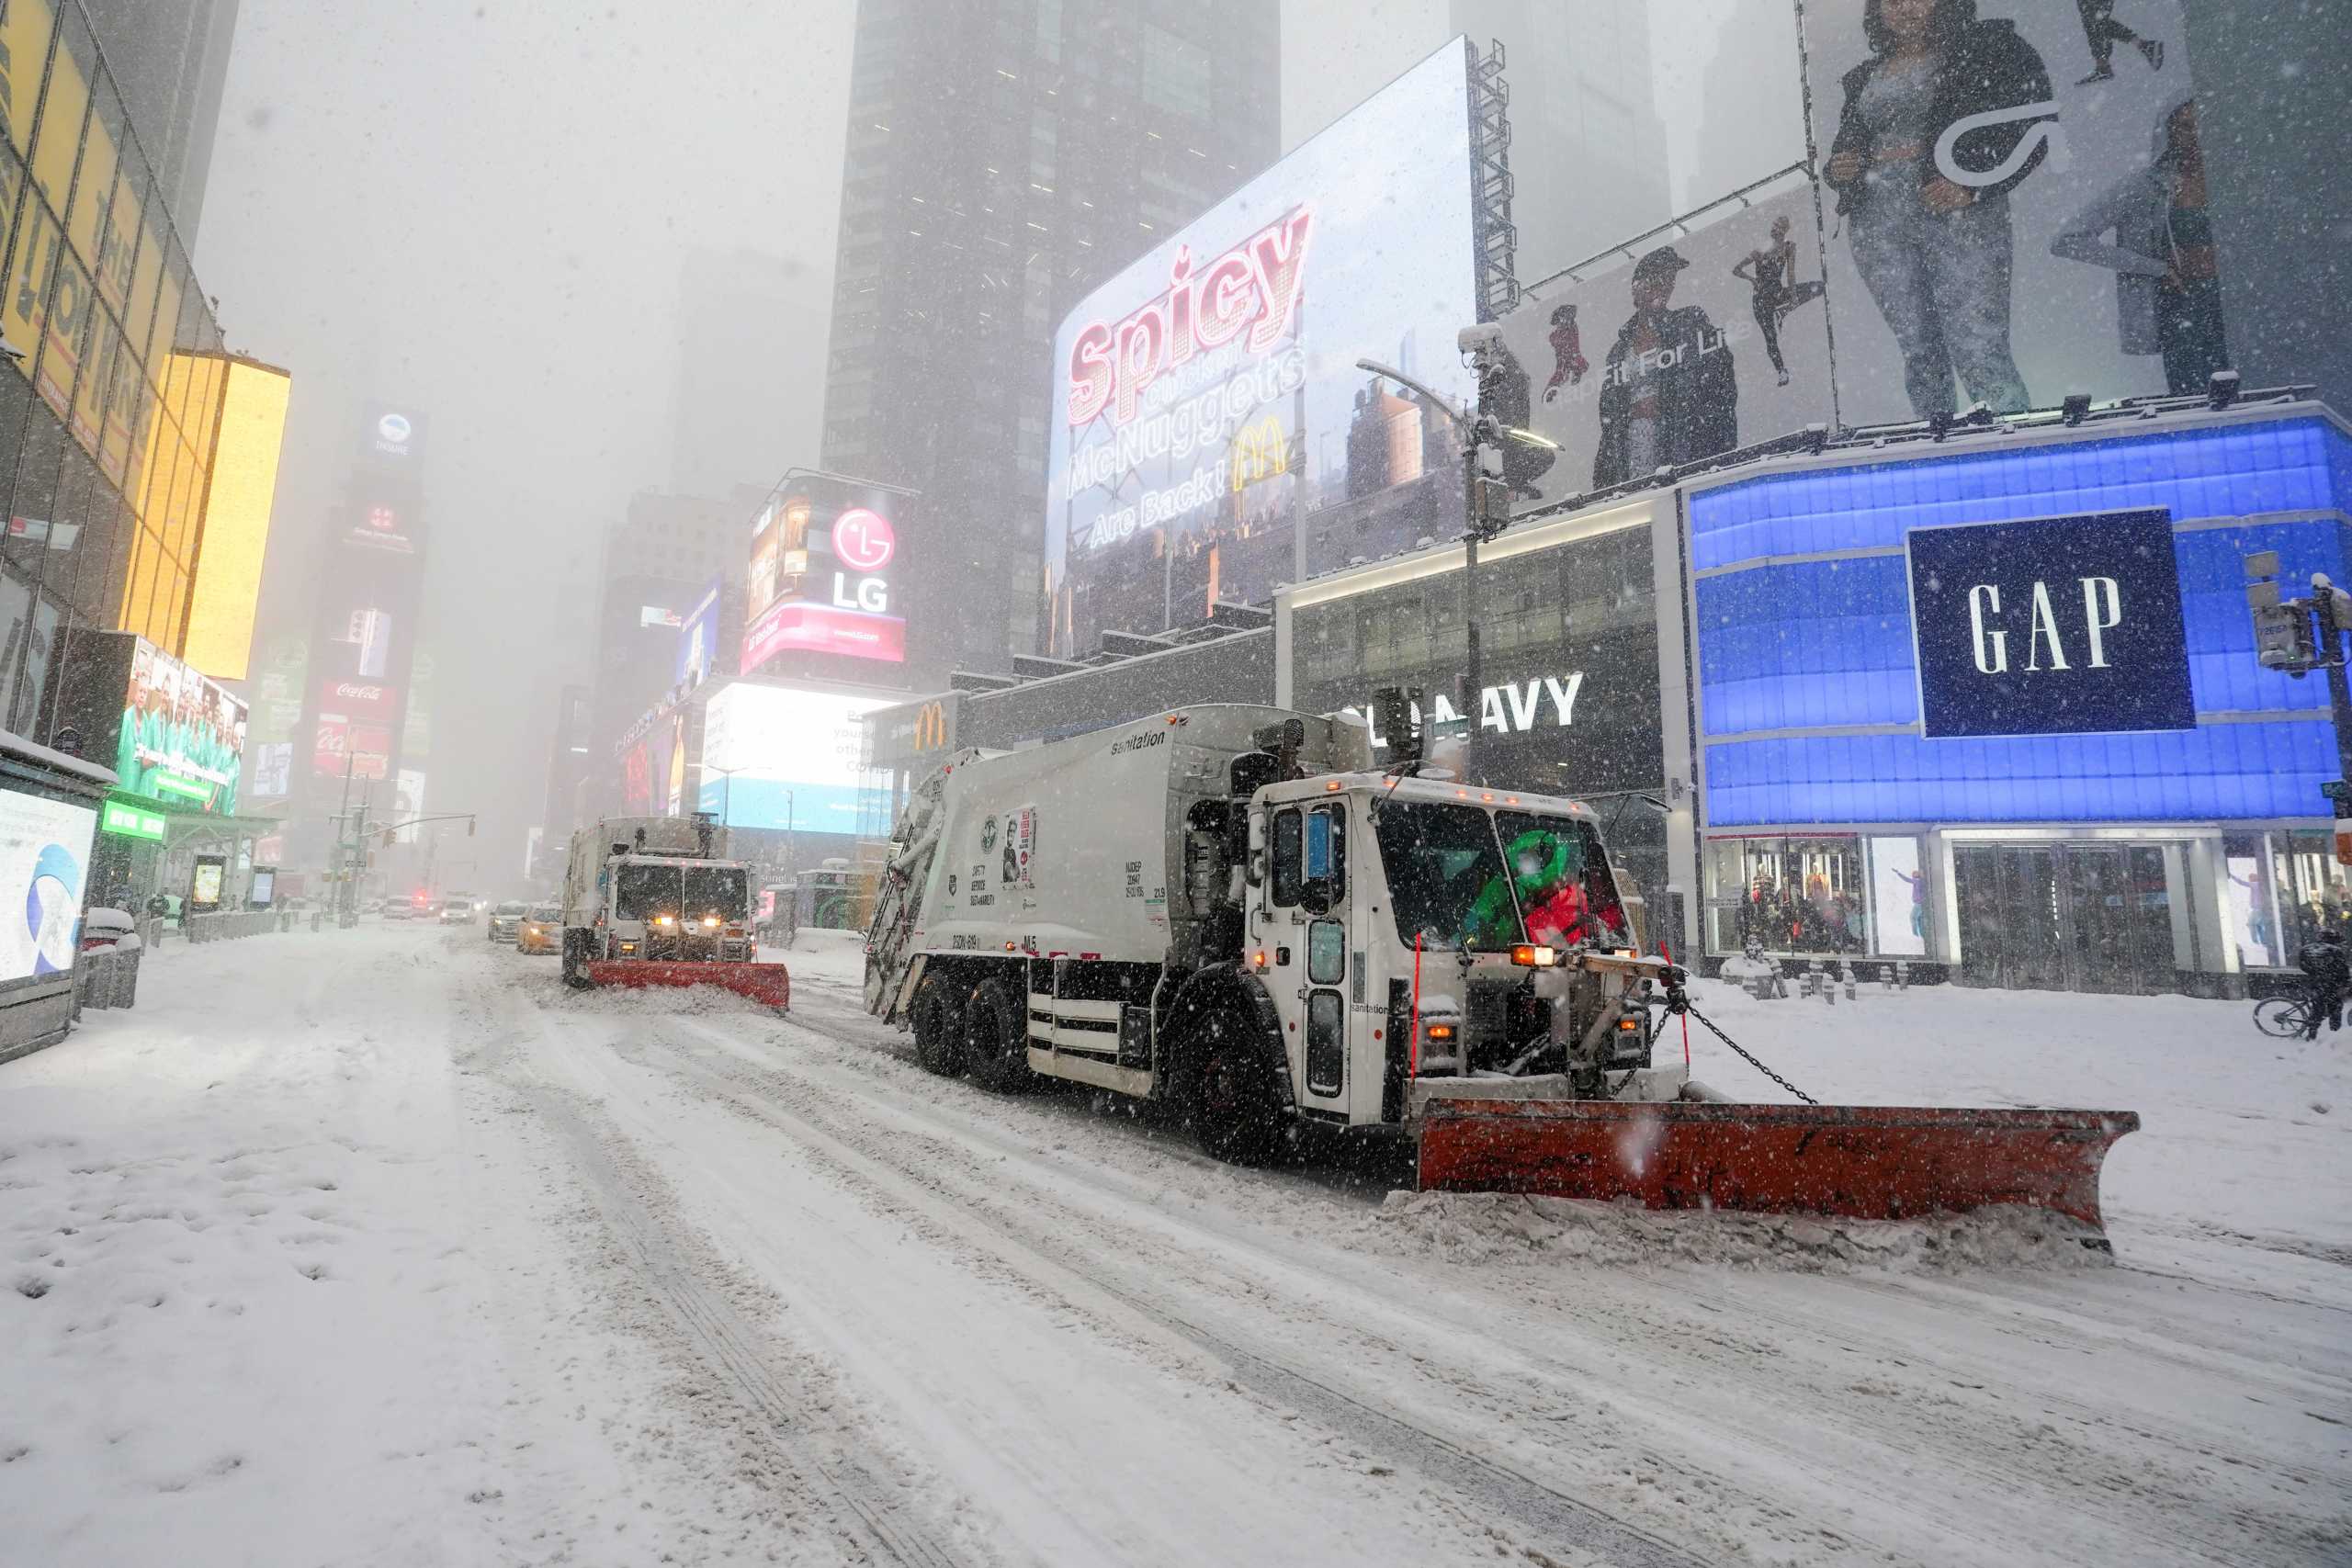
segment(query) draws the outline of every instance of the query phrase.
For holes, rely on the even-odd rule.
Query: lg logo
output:
[[[866,508],[851,508],[839,515],[831,531],[834,557],[851,570],[833,573],[832,604],[837,607],[877,614],[888,609],[888,582],[878,574],[895,556],[895,535],[887,518]]]
[[[2086,576],[2077,579],[2082,603],[2078,656],[2087,654],[2082,667],[2094,670],[2109,669],[2105,634],[2121,625],[2121,591],[2115,577]],[[2009,631],[1999,625],[2004,604],[1998,585],[1980,582],[1969,590],[1969,614],[1975,668],[1984,675],[1999,675],[2010,671]],[[2073,670],[2048,584],[2038,579],[2032,582],[2026,637],[2028,671]]]
[[[887,519],[872,510],[854,507],[842,513],[832,525],[831,541],[835,555],[845,566],[860,573],[878,572],[889,563],[895,552],[895,534]]]

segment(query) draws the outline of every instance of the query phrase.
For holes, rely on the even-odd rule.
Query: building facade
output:
[[[1280,149],[1278,9],[1245,0],[1029,0],[989,6],[937,7],[916,0],[869,0],[859,7],[826,395],[823,468],[922,491],[906,525],[914,570],[904,590],[917,684],[936,682],[961,661],[990,668],[1037,645],[1051,353],[1056,324],[1089,289],[1271,162]]]
[[[718,495],[737,485],[775,473],[786,461],[818,451],[823,412],[823,387],[796,371],[815,362],[828,329],[826,291],[807,268],[787,258],[741,249],[690,251],[682,265],[675,334],[679,355],[674,394],[671,487],[684,495]]]
[[[2261,668],[2245,595],[2248,554],[2277,550],[2287,584],[2344,576],[2352,501],[2352,426],[2314,402],[2266,404],[1987,433],[1960,444],[1860,445],[1709,477],[1688,489],[1682,520],[1693,665],[1688,706],[1707,948],[1917,960],[1979,985],[2119,991],[2233,989],[2246,974],[2290,967],[2300,943],[2346,911],[2324,784],[2340,774],[2324,683]]]
[[[173,204],[193,180],[194,104],[153,109],[143,63],[135,76],[117,76],[116,46],[128,62],[144,59],[130,42],[170,18],[63,0],[19,0],[0,16],[0,216],[8,269],[0,294],[0,341],[14,372],[0,369],[0,478],[8,531],[0,545],[0,727],[41,740],[51,727],[56,654],[74,627],[130,629],[175,658],[187,650],[230,358],[187,257],[187,220]]]

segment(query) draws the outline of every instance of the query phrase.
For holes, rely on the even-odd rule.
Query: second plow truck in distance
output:
[[[2022,1203],[2073,1217],[2098,1244],[2099,1166],[2109,1145],[2138,1123],[2132,1112],[1731,1104],[1653,1052],[1662,1020],[1689,1007],[1683,970],[1641,949],[1636,904],[1615,874],[1595,816],[1577,801],[1471,786],[1421,765],[1409,738],[1397,765],[1375,772],[1365,726],[1258,706],[1202,705],[1016,753],[961,752],[917,784],[897,830],[867,939],[868,1010],[911,1030],[920,1064],[1005,1092],[1050,1077],[1173,1106],[1212,1156],[1247,1165],[1276,1156],[1302,1123],[1413,1137],[1419,1187],[1884,1219]],[[1389,736],[1411,736],[1406,703],[1383,693]]]
[[[784,964],[759,964],[751,914],[752,866],[729,857],[729,832],[706,813],[690,818],[610,818],[574,832],[562,892],[561,977],[574,987],[717,986],[783,1011],[789,1005],[789,976]]]

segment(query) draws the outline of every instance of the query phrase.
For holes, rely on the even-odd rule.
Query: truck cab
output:
[[[753,954],[750,918],[750,867],[742,863],[629,852],[608,857],[597,881],[602,896],[595,923],[598,957],[749,962]]]
[[[1553,1026],[1555,1005],[1566,1002],[1576,1045],[1583,1045],[1598,998],[1579,1002],[1559,974],[1572,953],[1635,959],[1639,936],[1591,811],[1573,800],[1472,788],[1445,781],[1356,773],[1266,785],[1251,801],[1243,962],[1280,1017],[1296,1106],[1303,1115],[1354,1127],[1398,1123],[1411,1114],[1409,1089],[1441,1080],[1566,1076],[1577,1063]],[[1629,1005],[1614,1011],[1585,1069],[1622,1074],[1649,1067],[1649,1016],[1637,984]]]

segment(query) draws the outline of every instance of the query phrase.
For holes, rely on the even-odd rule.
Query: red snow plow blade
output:
[[[2113,1142],[2141,1125],[2136,1112],[2027,1109],[1975,1109],[1569,1100],[1432,1099],[1424,1105],[1417,1156],[1420,1190],[1496,1191],[1604,1201],[1634,1197],[1651,1208],[1815,1213],[1869,1219],[1901,1219],[2013,1203],[2049,1210],[2101,1229],[2098,1184],[2101,1163]]]
[[[614,959],[588,961],[584,966],[586,977],[593,986],[633,988],[707,986],[725,989],[781,1011],[789,1008],[790,986],[787,965],[781,964]]]

